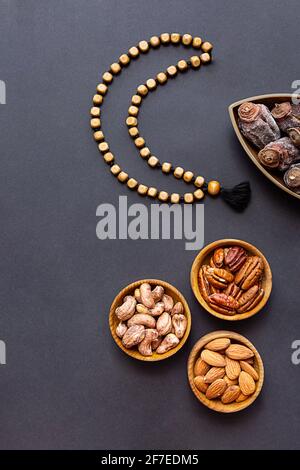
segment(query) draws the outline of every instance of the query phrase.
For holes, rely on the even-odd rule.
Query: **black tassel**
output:
[[[238,212],[241,212],[247,207],[251,197],[251,190],[249,182],[243,182],[230,189],[221,188],[221,196],[224,200],[227,203]]]

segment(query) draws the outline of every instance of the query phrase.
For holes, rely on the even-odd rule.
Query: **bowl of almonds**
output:
[[[247,407],[254,402],[260,393],[263,385],[264,377],[264,369],[262,360],[258,352],[251,342],[246,338],[234,332],[224,331],[217,331],[206,335],[199,340],[192,349],[188,361],[188,377],[191,388],[198,400],[206,406],[216,411],[226,413],[237,412]]]
[[[272,289],[272,273],[268,262],[263,254],[253,245],[245,241],[233,239],[223,239],[212,243],[203,248],[194,260],[191,271],[191,285],[194,293],[201,306],[214,316],[226,320],[233,321],[246,319],[258,313],[266,304]]]
[[[180,350],[188,338],[191,327],[191,315],[189,307],[183,295],[172,285],[164,281],[152,279],[147,279],[134,282],[123,289],[115,298],[111,306],[109,316],[109,322],[111,333],[116,343],[125,353],[134,358],[144,361],[158,361],[168,358]]]

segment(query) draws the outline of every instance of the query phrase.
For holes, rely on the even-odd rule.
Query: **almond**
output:
[[[241,392],[236,400],[237,403],[239,403],[246,400],[248,397],[249,396],[246,396],[242,393]]]
[[[238,378],[241,371],[241,367],[239,362],[228,357],[226,357],[226,366],[225,368],[226,374],[230,380],[234,380]]]
[[[225,367],[226,364],[224,356],[217,352],[211,351],[204,349],[201,353],[201,358],[208,364],[215,367]]]
[[[248,359],[254,356],[254,354],[250,349],[243,345],[239,344],[232,344],[226,349],[225,353],[230,359],[239,360],[243,360]]]
[[[219,351],[227,349],[230,346],[231,342],[229,338],[218,338],[216,339],[211,341],[207,344],[205,346],[206,349],[213,351]]]
[[[253,377],[254,380],[257,381],[259,380],[259,376],[257,372],[254,368],[253,366],[248,363],[244,361],[240,361],[240,365],[242,370],[246,372]]]
[[[206,392],[206,397],[211,400],[219,397],[223,394],[227,387],[225,380],[221,379],[217,379],[217,380],[210,384]]]
[[[201,376],[196,376],[194,379],[194,383],[198,390],[204,393],[206,393],[207,389],[208,389],[208,385],[204,382],[204,377],[200,375]]]
[[[194,368],[194,375],[197,376],[201,375],[205,376],[209,370],[210,368],[210,367],[204,360],[199,357],[196,362]]]
[[[254,393],[256,386],[253,377],[246,372],[244,371],[243,370],[240,374],[239,379],[239,385],[241,390],[243,394],[247,396],[252,394]]]
[[[238,379],[233,380],[229,379],[230,378],[226,375],[223,377],[226,382],[228,386],[234,385],[238,385]]]
[[[230,385],[225,391],[221,398],[222,403],[225,404],[231,403],[237,399],[239,397],[240,393],[240,387],[237,385]]]
[[[223,368],[216,367],[212,367],[207,373],[204,378],[204,382],[207,383],[211,383],[218,379],[220,379],[224,377],[225,373],[225,369]]]

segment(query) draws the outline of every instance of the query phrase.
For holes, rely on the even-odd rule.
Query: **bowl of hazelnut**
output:
[[[201,403],[213,410],[224,413],[230,413],[239,411],[251,405],[256,399],[260,393],[263,385],[264,377],[264,369],[263,362],[259,353],[252,343],[246,338],[237,333],[228,331],[215,331],[204,336],[195,344],[189,356],[187,368],[189,384],[194,394]]]
[[[272,288],[272,273],[268,262],[264,255],[253,245],[245,241],[233,239],[224,239],[213,242],[202,249],[196,257],[191,268],[190,280],[193,292],[201,306],[211,314],[224,320],[234,321],[246,319],[256,314],[267,304]]]
[[[125,287],[115,298],[111,306],[109,316],[109,323],[112,336],[118,346],[128,355],[136,359],[144,361],[159,361],[167,358],[177,353],[184,345],[189,335],[191,327],[191,315],[189,307],[183,295],[172,285],[164,281],[153,279],[146,279],[134,282]]]

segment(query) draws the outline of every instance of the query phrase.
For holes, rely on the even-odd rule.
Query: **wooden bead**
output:
[[[121,169],[119,165],[116,164],[112,166],[110,170],[112,174],[116,176],[120,173]]]
[[[140,105],[142,100],[141,96],[140,96],[136,94],[134,96],[133,94],[131,101],[133,105],[138,106]]]
[[[131,190],[135,189],[138,184],[137,180],[133,179],[135,178],[130,178],[127,182],[127,184],[128,188],[133,189]]]
[[[147,41],[143,40],[144,41],[140,41],[138,45],[140,50],[142,53],[146,53],[149,49],[149,45]]]
[[[192,46],[197,49],[199,49],[200,48],[202,43],[202,39],[199,37],[194,37],[193,39]]]
[[[201,61],[199,56],[193,56],[190,58],[191,66],[194,68],[199,68],[201,64]]]
[[[135,139],[134,142],[137,148],[139,148],[139,149],[145,146],[145,141],[143,137],[139,137]]]
[[[204,195],[205,195],[203,191],[201,189],[197,189],[199,190],[194,191],[194,198],[198,200],[199,200],[203,199]]]
[[[213,48],[213,46],[209,41],[208,43],[207,41],[203,43],[201,47],[201,49],[202,49],[204,53],[210,52]]]
[[[172,204],[178,204],[180,201],[180,195],[177,193],[172,193],[170,197],[170,200]]]
[[[126,182],[128,178],[128,174],[126,172],[122,171],[118,174],[118,176],[117,177],[120,182],[124,183]]]
[[[170,41],[170,34],[168,33],[163,33],[162,35],[161,33],[160,39],[162,44],[164,44],[164,45],[169,43]]]
[[[152,167],[158,166],[157,165],[159,162],[158,158],[154,156],[151,156],[148,160],[148,164]]]
[[[129,129],[129,133],[132,138],[134,138],[138,137],[139,133],[138,128],[136,127],[132,127],[130,128]]]
[[[105,72],[102,77],[102,78],[104,82],[109,84],[110,83],[113,81],[113,75],[109,72]]]
[[[134,106],[130,106],[128,110],[129,115],[136,117],[138,115],[139,109],[138,107]]]
[[[157,81],[161,84],[163,84],[167,81],[168,77],[167,76],[164,72],[159,72],[161,73],[158,73],[156,77]]]
[[[208,183],[208,193],[213,196],[215,196],[219,194],[221,187],[219,182],[213,180]]]
[[[123,54],[119,57],[119,61],[122,65],[123,66],[127,66],[130,62],[130,58],[127,54]]]
[[[168,200],[169,196],[169,194],[165,191],[160,191],[158,195],[158,199],[164,202],[166,202]]]
[[[105,95],[106,94],[108,89],[107,85],[106,85],[102,83],[101,83],[99,84],[98,84],[97,88],[97,92],[102,95]]]
[[[200,55],[201,62],[205,64],[210,62],[211,61],[211,57],[209,53],[204,53]]]
[[[111,64],[110,68],[111,72],[115,75],[119,74],[121,71],[121,67],[119,63],[114,63],[112,64]]]
[[[114,155],[110,152],[108,152],[104,154],[103,157],[106,163],[112,163],[110,162],[114,161]]]
[[[104,135],[102,131],[100,130],[95,132],[94,133],[94,137],[95,141],[101,142],[100,141],[104,140]]]
[[[175,77],[177,73],[177,67],[173,65],[172,65],[167,68],[167,72],[170,77]]]
[[[148,89],[146,85],[142,84],[137,87],[137,91],[141,96],[145,96],[147,95],[149,90]]]
[[[181,167],[176,167],[174,171],[174,174],[175,178],[179,179],[182,178],[182,177],[184,173],[184,169]]]
[[[194,185],[199,188],[202,187],[205,181],[203,177],[201,176],[197,176],[194,182]]]
[[[102,141],[104,142],[99,143],[98,147],[100,151],[100,152],[105,153],[109,151],[109,145],[106,141]]]
[[[180,72],[183,72],[187,70],[188,69],[188,65],[186,61],[185,60],[181,60],[177,63],[177,67]]]
[[[96,107],[92,107],[90,111],[91,116],[95,117],[99,117],[100,115],[100,108]]]
[[[164,173],[168,173],[170,172],[172,167],[171,163],[165,162],[162,165],[162,170]]]
[[[182,37],[182,43],[186,46],[190,46],[192,44],[193,38],[190,34],[184,34]]]
[[[185,193],[184,196],[184,202],[188,204],[189,204],[193,203],[194,199],[194,197],[192,193]]]
[[[147,80],[146,83],[147,88],[151,91],[155,89],[157,86],[155,79],[151,78]]]
[[[93,103],[98,106],[100,106],[102,104],[103,100],[103,96],[98,94],[95,94],[93,97]]]
[[[148,187],[146,185],[140,184],[139,185],[137,191],[140,195],[146,195],[148,190]]]
[[[94,118],[90,120],[90,124],[93,129],[96,129],[101,127],[101,122],[99,118]]]
[[[194,176],[193,172],[189,171],[185,171],[183,177],[184,181],[189,183],[193,178]]]
[[[150,149],[147,147],[143,147],[140,151],[140,156],[143,158],[149,158],[151,154]]]
[[[181,35],[178,33],[172,33],[171,36],[171,41],[173,44],[177,44],[180,43],[181,39]]]
[[[132,126],[136,126],[138,121],[137,122],[137,118],[133,116],[128,116],[126,120],[126,123],[128,127]]]
[[[150,197],[155,198],[157,196],[158,190],[154,187],[150,187],[148,190],[147,196],[148,195]]]
[[[130,48],[128,52],[129,52],[129,55],[133,58],[137,58],[139,55],[139,49],[135,46],[134,46]]]
[[[149,41],[152,47],[154,48],[159,46],[160,44],[160,38],[157,36],[152,36]]]

